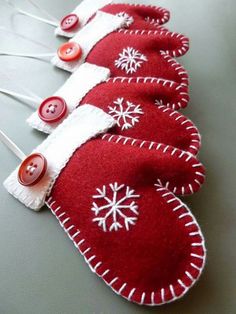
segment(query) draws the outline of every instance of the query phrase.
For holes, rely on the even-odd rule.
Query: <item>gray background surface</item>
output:
[[[236,116],[235,92],[236,72],[235,52],[236,6],[235,0],[180,0],[161,0],[157,3],[171,10],[172,18],[168,26],[171,30],[187,34],[191,39],[191,52],[180,60],[188,70],[191,78],[191,103],[185,112],[198,126],[204,138],[200,158],[207,168],[207,182],[199,193],[186,199],[201,225],[207,241],[208,259],[205,271],[200,281],[184,299],[166,306],[152,309],[133,305],[115,295],[107,286],[92,273],[49,211],[45,209],[40,213],[35,213],[27,209],[15,200],[0,186],[0,314],[39,314],[102,313],[107,314],[142,313],[195,314],[236,314],[236,210],[235,206],[236,148],[235,142],[236,128],[235,120]],[[64,71],[54,69],[49,63],[25,59],[0,56],[0,87],[8,87],[20,91],[14,84],[19,82],[43,97],[50,95],[63,83],[68,76]],[[9,30],[14,30],[49,47],[49,49],[13,35],[0,29],[0,47],[5,50],[35,52],[52,52],[58,47],[60,40],[53,35],[53,28],[15,13],[0,0],[0,26],[4,25]],[[43,135],[31,130],[24,122],[31,112],[30,108],[8,97],[0,95],[0,126],[27,154],[43,140]],[[38,3],[59,18],[74,8],[78,1],[74,0],[39,0]],[[0,181],[2,182],[17,165],[19,160],[0,143]],[[20,0],[16,0],[17,4],[29,9],[29,4]],[[31,12],[38,13],[32,7]]]

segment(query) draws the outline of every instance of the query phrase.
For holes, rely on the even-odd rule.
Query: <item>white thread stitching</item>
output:
[[[131,77],[132,78],[122,77],[117,77],[113,78],[110,78],[105,81],[115,83],[119,82],[124,83],[124,82],[129,83],[152,83],[161,84],[164,86],[168,84],[169,84],[171,88],[173,86],[175,82],[163,79],[156,78],[150,77],[139,77],[135,78]],[[184,97],[177,103],[179,104],[175,104],[169,105],[171,104],[166,104],[165,107],[169,106],[170,108],[175,109],[177,108],[178,109],[183,107],[181,103],[183,102],[188,103],[188,99]],[[160,99],[155,101],[155,104],[159,106],[163,106],[163,100]],[[184,87],[182,85],[178,85],[175,89],[177,90]],[[188,95],[188,93],[181,92],[180,94]],[[174,115],[175,114],[174,112],[170,115]]]
[[[147,57],[143,54],[131,47],[126,47],[128,48],[124,48],[120,54],[119,52],[119,57],[114,63],[117,68],[120,68],[126,72],[126,74],[131,74],[137,72],[143,63],[148,61]]]
[[[191,217],[193,222],[197,227],[199,231],[199,235],[203,240],[201,244],[204,252],[202,256],[198,254],[192,253],[190,255],[195,258],[202,260],[202,266],[200,267],[196,266],[192,261],[190,264],[191,267],[198,271],[198,275],[194,278],[189,271],[185,271],[185,276],[191,280],[191,284],[187,287],[180,278],[177,280],[178,284],[183,288],[183,292],[180,295],[176,296],[174,290],[174,286],[172,285],[169,286],[172,296],[172,300],[165,301],[165,290],[163,287],[161,290],[162,303],[155,303],[155,293],[153,292],[150,294],[151,302],[150,304],[146,303],[144,304],[152,306],[156,305],[160,305],[164,303],[169,303],[178,299],[184,296],[188,290],[192,287],[195,282],[197,281],[201,274],[205,265],[206,257],[206,252],[204,240],[203,236],[194,216],[192,215],[190,211],[185,204],[182,203],[182,201],[176,198],[176,202],[177,200],[187,212],[187,213],[181,215],[183,218],[183,215]],[[86,259],[84,256],[86,262],[92,271],[97,273],[98,276],[103,278],[104,280],[105,283],[112,288],[113,291],[119,295],[121,295],[121,292],[127,287],[127,283],[122,283],[120,288],[118,290],[111,285],[119,279],[116,276],[109,284],[104,278],[110,271],[109,268],[105,270],[102,275],[99,275],[96,270],[98,268],[103,265],[100,260],[94,267],[90,264],[91,261],[96,259],[96,255],[91,255],[92,259],[90,258]],[[69,237],[74,243],[76,247],[80,252],[83,255],[79,246],[71,236],[70,234],[61,222],[59,216],[58,217],[52,207],[56,204],[56,201],[53,201],[51,196],[46,203],[60,223],[64,230],[68,235]],[[137,302],[132,299],[132,295],[133,296],[137,288],[131,288],[128,297],[122,296],[130,301]],[[143,304],[146,295],[143,291],[140,304]],[[85,239],[83,239],[78,243],[85,243]],[[161,192],[163,197],[164,193],[165,195],[166,190]],[[60,206],[55,208],[61,208]],[[196,267],[192,266],[195,265]]]
[[[195,133],[199,131],[198,130],[196,126],[194,126],[192,122],[187,118],[179,113],[175,111],[173,111],[169,108],[165,108],[167,107],[163,105],[164,106],[157,106],[157,109],[162,111],[165,113],[169,113],[169,116],[173,118],[177,121],[181,120],[180,123],[181,125],[185,125],[185,129],[188,131],[190,131],[190,135],[192,139],[189,146],[189,150],[188,150],[191,154],[195,155],[198,153],[199,149],[201,146],[201,137],[199,133]],[[176,148],[174,148],[171,154],[174,155],[176,152]],[[197,167],[201,165],[202,164],[196,164],[195,167]],[[145,141],[143,141],[141,147],[145,144]],[[124,143],[125,145],[128,140],[126,137],[126,142]],[[190,125],[193,127],[189,128],[189,126]],[[188,156],[188,158],[191,158],[191,156]],[[104,135],[104,139],[106,136],[107,135]],[[114,136],[115,135],[112,135],[112,139]],[[175,115],[176,117],[174,118],[173,116]],[[192,188],[189,185],[190,189]],[[111,140],[110,138],[109,142]]]
[[[122,17],[125,18],[124,27],[128,27],[133,24],[134,20],[134,18],[126,13],[127,12],[120,12],[116,14],[118,17]]]
[[[136,30],[122,29],[122,28],[117,31],[118,32],[123,34],[136,35],[154,36],[157,35],[161,36],[166,37],[176,38],[180,40],[182,45],[180,49],[177,48],[177,49],[171,51],[167,50],[163,50],[159,51],[162,53],[163,52],[171,56],[176,57],[177,57],[181,56],[186,53],[189,47],[189,45],[188,38],[181,34],[173,32],[169,32],[168,30],[159,31],[161,30]]]
[[[116,120],[117,124],[121,129],[122,130],[132,128],[135,124],[139,122],[140,115],[145,114],[140,106],[141,105],[136,105],[129,101],[128,101],[121,97],[117,99],[113,102],[114,106],[108,106],[109,111],[108,113]]]
[[[139,198],[141,195],[136,195],[134,190],[132,190],[129,186],[125,186],[124,184],[119,185],[116,181],[115,183],[111,183],[108,187],[104,185],[102,189],[98,188],[96,189],[98,194],[94,195],[92,199],[96,199],[96,202],[93,202],[91,210],[93,211],[96,217],[92,221],[98,224],[98,226],[102,228],[104,232],[109,231],[117,231],[120,229],[125,228],[128,232],[131,226],[136,224],[138,212],[138,206],[134,199]],[[111,192],[113,196],[109,196],[109,192]],[[127,200],[131,200],[128,205]]]
[[[162,151],[164,153],[170,153],[173,157],[173,151],[176,155],[178,151],[178,155],[176,157],[180,159],[184,159],[185,162],[189,162],[192,158],[193,156],[188,152],[180,150],[170,146],[159,143],[155,143],[155,145],[151,145],[152,142],[136,140],[136,145],[140,147],[140,148],[144,146],[145,144],[147,149],[158,150]],[[107,134],[106,132],[101,138],[109,142],[114,141],[115,143],[119,143],[119,142],[123,145],[132,145],[133,139],[131,138],[119,135],[120,136]],[[187,186],[185,186],[179,187],[179,192],[178,194],[186,195],[187,194],[193,194],[196,189],[194,189],[193,184],[188,183]],[[160,187],[169,188],[169,186],[170,182],[166,182],[165,185],[158,177],[157,182],[158,183],[154,185],[158,188]],[[200,171],[195,171],[195,176],[199,177],[200,176],[204,182],[205,176],[205,174],[198,172]],[[197,185],[201,187],[203,185],[198,180],[194,178],[193,182],[197,183]],[[197,168],[197,164],[193,164],[195,165],[195,170]],[[199,162],[198,167],[201,167],[201,164]],[[178,189],[174,187],[173,189],[177,190]],[[171,191],[174,192],[174,190]]]

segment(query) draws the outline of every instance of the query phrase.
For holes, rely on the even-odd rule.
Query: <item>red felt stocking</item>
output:
[[[196,221],[190,211],[172,192],[183,195],[197,191],[204,180],[204,168],[195,157],[175,148],[161,144],[155,145],[107,134],[102,137],[90,139],[115,124],[111,117],[98,108],[84,105],[76,109],[21,165],[4,183],[8,191],[26,205],[38,211],[45,201],[93,271],[118,294],[130,301],[148,305],[158,305],[173,301],[183,296],[198,279],[204,266],[205,258],[204,238]]]
[[[169,21],[170,15],[169,11],[163,8],[155,6],[147,5],[136,4],[132,4],[124,3],[128,1],[121,1],[122,3],[110,3],[110,0],[102,0],[96,1],[86,0],[76,7],[74,11],[64,17],[61,21],[60,26],[56,30],[56,35],[61,35],[67,37],[73,37],[96,13],[98,9],[104,12],[120,16],[124,16],[126,20],[125,27],[128,27],[130,29],[152,29],[156,30],[159,26]]]
[[[157,176],[164,176],[161,180],[169,180],[167,172],[172,172],[174,185],[178,186],[179,176],[184,177],[188,171],[184,166],[185,158],[177,159],[182,154],[178,150],[173,158],[170,152],[164,153],[164,146],[157,155],[155,150],[144,149],[140,151],[138,146],[131,146],[131,142],[126,144],[113,142],[108,142],[97,139],[88,143],[82,149],[77,151],[58,179],[48,201],[49,206],[92,270],[100,277],[116,292],[130,301],[148,305],[162,304],[173,301],[185,294],[198,278],[204,265],[205,255],[204,240],[197,222],[187,207],[167,189],[155,182]],[[177,173],[182,166],[187,170]],[[192,159],[192,167],[197,160]],[[171,166],[176,163],[176,169]]]
[[[177,57],[186,53],[188,49],[188,39],[181,34],[164,31],[144,30],[127,30],[121,29],[117,31],[124,22],[123,18],[112,15],[102,12],[98,12],[95,18],[74,37],[67,43],[62,45],[58,50],[57,56],[52,59],[53,64],[65,70],[72,72],[76,71],[85,61],[100,66],[107,67],[111,72],[111,76],[134,76],[157,77],[187,85],[189,80],[186,71],[171,57]],[[93,32],[96,28],[96,33]]]
[[[155,78],[128,78],[122,77],[109,79],[109,70],[86,63],[81,66],[53,96],[45,99],[39,107],[38,111],[32,114],[28,121],[31,126],[43,132],[50,133],[77,107],[86,104],[92,104],[102,109],[109,114],[116,120],[117,124],[111,131],[115,134],[118,134],[146,141],[161,142],[181,149],[197,155],[200,147],[200,136],[198,131],[191,121],[181,114],[173,110],[185,107],[189,101],[188,88],[173,82]],[[56,103],[52,104],[53,97],[60,97]],[[58,105],[63,102],[67,109]]]
[[[192,122],[183,115],[169,108],[178,109],[187,105],[188,99],[187,88],[174,83],[152,78],[143,78],[139,79],[135,78],[130,79],[126,78],[109,79],[106,83],[100,84],[86,95],[83,99],[80,105],[91,103],[102,109],[113,117],[118,124],[112,129],[113,133],[138,139],[160,143],[164,143],[176,147],[194,154],[198,153],[200,146],[200,135],[196,127]]]
[[[112,3],[114,4],[109,4],[100,9],[100,11],[119,16],[125,17],[126,21],[125,27],[131,30],[155,30],[160,29],[159,27],[169,21],[170,15],[169,11],[163,8],[155,6],[142,5],[134,4],[128,4],[116,3],[118,4]]]

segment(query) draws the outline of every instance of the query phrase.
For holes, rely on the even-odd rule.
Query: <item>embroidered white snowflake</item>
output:
[[[93,202],[91,210],[93,211],[96,217],[92,221],[98,223],[98,226],[102,228],[104,232],[109,231],[118,231],[119,229],[124,228],[129,231],[131,225],[135,225],[137,220],[138,210],[138,206],[134,199],[139,198],[141,195],[136,195],[134,190],[132,190],[129,186],[125,186],[124,184],[119,185],[117,182],[113,183],[108,186],[103,185],[102,189],[96,188],[98,194],[92,197],[98,201]]]
[[[119,59],[115,60],[115,66],[118,68],[120,68],[126,72],[127,74],[131,74],[137,72],[137,71],[141,66],[143,63],[148,61],[146,56],[138,51],[131,47],[128,47],[124,49],[123,50],[119,55]]]
[[[125,18],[125,23],[124,27],[129,27],[134,21],[133,17],[129,15],[125,12],[121,12],[117,14],[117,16]]]
[[[131,128],[132,127],[137,123],[139,122],[140,116],[140,115],[144,114],[140,105],[136,105],[129,101],[125,101],[124,98],[118,98],[117,100],[112,103],[116,106],[108,106],[109,110],[109,114],[116,120],[117,124],[122,130]]]

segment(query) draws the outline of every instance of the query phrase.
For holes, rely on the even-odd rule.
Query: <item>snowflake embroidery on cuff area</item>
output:
[[[115,65],[117,68],[121,68],[123,70],[128,74],[131,74],[137,72],[137,71],[141,66],[143,63],[148,61],[147,57],[143,54],[131,47],[128,47],[124,49],[123,50],[119,55],[119,59],[115,60]]]
[[[123,17],[125,19],[125,23],[124,27],[129,27],[134,21],[133,17],[124,12],[119,12],[121,13],[115,14],[119,17]]]
[[[97,188],[97,194],[92,197],[98,201],[93,202],[91,210],[93,211],[96,217],[92,221],[97,223],[99,227],[103,229],[104,232],[109,231],[117,231],[120,229],[124,228],[128,231],[130,230],[130,226],[135,224],[137,220],[138,212],[138,206],[134,199],[141,197],[140,195],[136,195],[134,190],[124,184],[119,185],[116,181],[115,183],[104,186],[101,189]]]
[[[108,106],[109,110],[109,114],[116,120],[117,124],[122,130],[132,128],[135,124],[139,122],[140,116],[140,115],[144,114],[140,105],[136,105],[129,101],[124,100],[124,98],[119,98],[112,103],[116,106]]]

